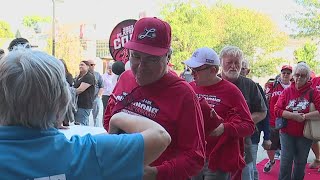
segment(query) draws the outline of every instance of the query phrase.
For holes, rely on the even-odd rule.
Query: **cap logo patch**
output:
[[[208,59],[206,59],[206,62],[209,63],[214,64],[214,60]]]
[[[196,58],[198,56],[199,52],[197,51],[195,52],[194,52],[192,56]]]
[[[152,29],[147,30],[149,29],[145,29],[144,32],[139,34],[138,39],[143,40],[141,39],[148,38],[155,38],[156,36],[156,32],[155,34],[156,30],[155,28],[150,28]]]

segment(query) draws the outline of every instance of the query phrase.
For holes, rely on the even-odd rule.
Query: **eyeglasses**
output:
[[[211,68],[213,66],[205,66],[207,67],[196,69],[198,68],[189,68],[193,73],[197,73],[204,70]]]
[[[298,77],[302,78],[306,78],[307,76],[307,74],[294,74],[294,75],[297,79]]]
[[[162,56],[150,56],[143,58],[143,61],[140,55],[137,55],[132,53],[130,56],[131,63],[134,64],[144,64],[148,65],[151,64],[156,64],[160,62],[162,58]]]
[[[95,64],[90,64],[90,66],[95,66]]]
[[[286,75],[286,74],[289,75],[292,73],[290,72],[281,72],[281,74]]]

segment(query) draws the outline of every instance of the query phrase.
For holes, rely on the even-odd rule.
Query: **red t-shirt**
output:
[[[204,164],[205,150],[204,129],[202,112],[196,95],[188,83],[171,73],[168,73],[159,80],[151,84],[141,87],[141,92],[145,98],[137,102],[135,101],[122,110],[124,112],[131,113],[147,117],[155,121],[164,127],[169,133],[172,139],[171,143],[163,153],[152,165],[156,167],[158,171],[157,179],[160,180],[174,179],[179,180],[184,180],[199,173]],[[108,131],[112,110],[117,102],[122,101],[125,96],[138,86],[133,75],[131,70],[123,72],[109,100],[107,108],[105,112],[104,121],[104,126]]]
[[[309,80],[301,89],[297,90],[293,81],[290,86],[291,87],[286,88],[282,93],[279,98],[275,106],[275,113],[276,117],[281,117],[283,113],[284,110],[292,112],[296,111],[299,113],[308,113],[309,111],[310,95],[310,91],[312,91],[311,83]],[[287,123],[288,121],[287,126],[281,129],[281,132],[288,134],[292,136],[302,137],[303,135],[304,123],[306,122],[298,122],[294,120],[288,118]],[[315,106],[318,111],[320,110],[320,100],[319,91],[313,91],[313,102]]]
[[[244,167],[245,163],[243,157],[244,149],[243,151],[244,142],[243,137],[250,136],[254,131],[254,124],[247,104],[240,90],[233,84],[225,80],[222,80],[216,84],[209,86],[198,86],[193,82],[190,83],[199,98],[204,98],[209,104],[223,120],[224,128],[224,133],[218,137],[209,136],[207,132],[206,139],[207,143],[206,150],[206,157],[209,158],[209,168],[213,171],[220,170],[226,172],[234,172]],[[212,125],[212,119],[208,118],[205,118],[205,129],[212,131],[217,127]]]

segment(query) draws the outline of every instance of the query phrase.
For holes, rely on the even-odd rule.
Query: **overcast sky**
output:
[[[161,4],[160,2],[167,2],[170,0],[121,0],[117,1],[105,0],[56,0],[56,16],[59,21],[64,23],[73,22],[82,22],[96,24],[98,28],[101,32],[97,33],[104,34],[108,37],[111,31],[116,24],[126,19],[137,19],[140,12],[145,11],[148,16],[158,16],[160,10]],[[23,17],[29,15],[52,16],[52,0],[0,0],[1,7],[0,14],[0,19],[9,22],[15,32],[21,22]],[[224,0],[224,2],[228,2],[238,7],[247,7],[269,15],[277,24],[281,30],[286,31],[285,26],[285,22],[284,15],[290,13],[297,9],[297,6],[293,0]],[[209,0],[210,4],[217,0]]]

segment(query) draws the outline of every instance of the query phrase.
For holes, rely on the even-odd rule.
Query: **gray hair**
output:
[[[250,65],[248,60],[244,58],[242,61],[242,65],[243,64],[245,63],[247,66],[247,68],[251,67],[248,65]]]
[[[230,56],[237,57],[240,61],[241,63],[243,59],[243,55],[244,57],[242,50],[239,48],[235,46],[226,46],[221,50],[220,55],[220,59],[222,62],[223,57]]]
[[[303,70],[307,71],[307,79],[310,79],[311,75],[311,70],[309,66],[304,62],[300,62],[300,64],[299,62],[293,70],[293,75],[296,74],[297,71],[299,70]]]
[[[23,48],[19,48],[11,52],[1,60],[0,65],[0,125],[16,125],[34,128],[46,129],[54,126],[58,122],[64,120],[71,97],[66,80],[64,67],[61,61],[43,52]]]

